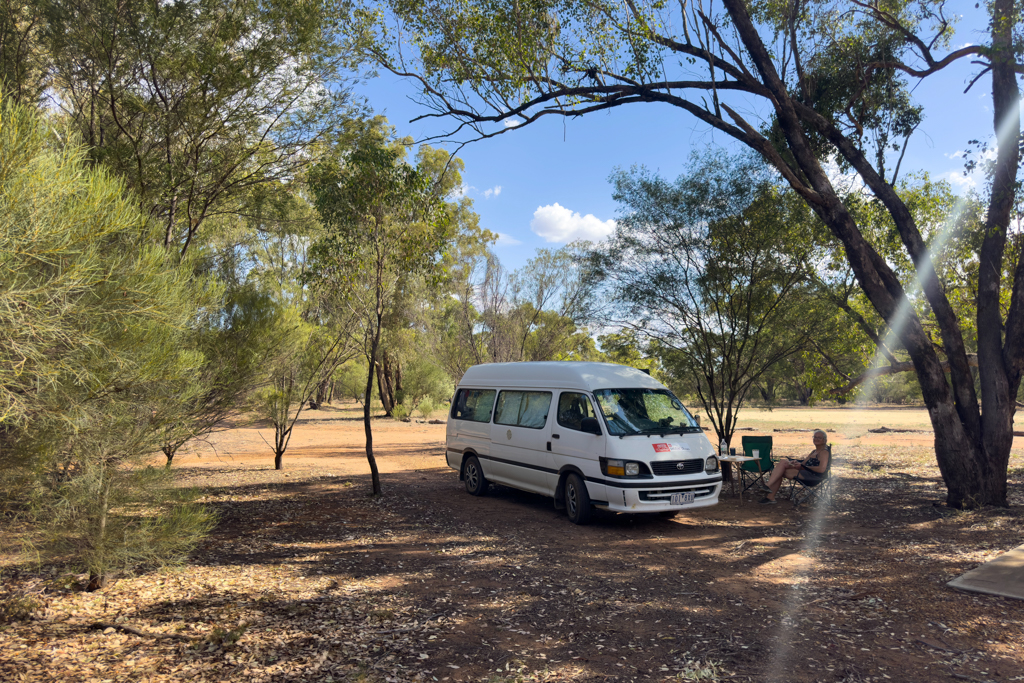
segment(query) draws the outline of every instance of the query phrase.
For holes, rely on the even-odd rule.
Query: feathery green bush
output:
[[[171,488],[169,476],[149,467],[148,458],[160,449],[162,428],[184,420],[179,390],[189,384],[204,358],[183,341],[213,303],[215,291],[150,237],[148,223],[121,183],[101,169],[87,166],[82,146],[71,136],[53,130],[45,119],[27,108],[0,100],[0,506],[19,514],[33,532],[27,538],[41,557],[65,560],[91,573],[93,586],[102,585],[106,575],[142,565],[178,560],[212,524],[212,516],[192,504],[187,493]]]

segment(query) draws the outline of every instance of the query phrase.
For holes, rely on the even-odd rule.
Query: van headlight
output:
[[[717,456],[710,456],[706,459],[705,468],[705,473],[713,473],[719,471],[719,464]]]
[[[622,477],[636,477],[647,472],[647,468],[642,463],[618,459],[600,458],[602,472],[607,476]]]

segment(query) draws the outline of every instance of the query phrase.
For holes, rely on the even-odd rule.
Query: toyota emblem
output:
[[[681,461],[677,463],[676,468],[676,469],[681,470],[685,469],[685,462]]]

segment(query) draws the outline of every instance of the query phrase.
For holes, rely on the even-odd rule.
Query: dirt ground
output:
[[[588,527],[575,527],[545,498],[493,485],[487,497],[472,498],[444,462],[444,426],[374,419],[375,444],[386,495],[373,500],[357,412],[329,407],[304,414],[280,471],[273,470],[267,430],[248,428],[224,432],[176,459],[183,484],[200,487],[221,522],[185,567],[124,577],[96,594],[78,590],[82,578],[55,568],[37,570],[7,562],[0,591],[0,602],[31,605],[22,618],[0,623],[0,681],[493,681],[847,681],[1024,681],[1024,601],[955,592],[945,582],[1024,542],[1024,438],[1018,438],[1010,466],[1011,507],[963,513],[945,508],[926,413],[919,409],[793,409],[744,412],[739,434],[772,434],[775,457],[807,454],[813,427],[830,429],[839,494],[831,507],[760,506],[725,489],[719,505],[673,518],[599,513]]]

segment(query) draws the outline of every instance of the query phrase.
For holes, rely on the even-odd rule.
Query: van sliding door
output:
[[[492,452],[494,456],[494,475],[488,474],[488,478],[519,488],[549,495],[553,494],[554,486],[551,480],[558,480],[553,468],[552,454],[546,449],[549,438],[548,420],[552,398],[551,392],[535,391],[503,390],[498,395],[491,432]]]

